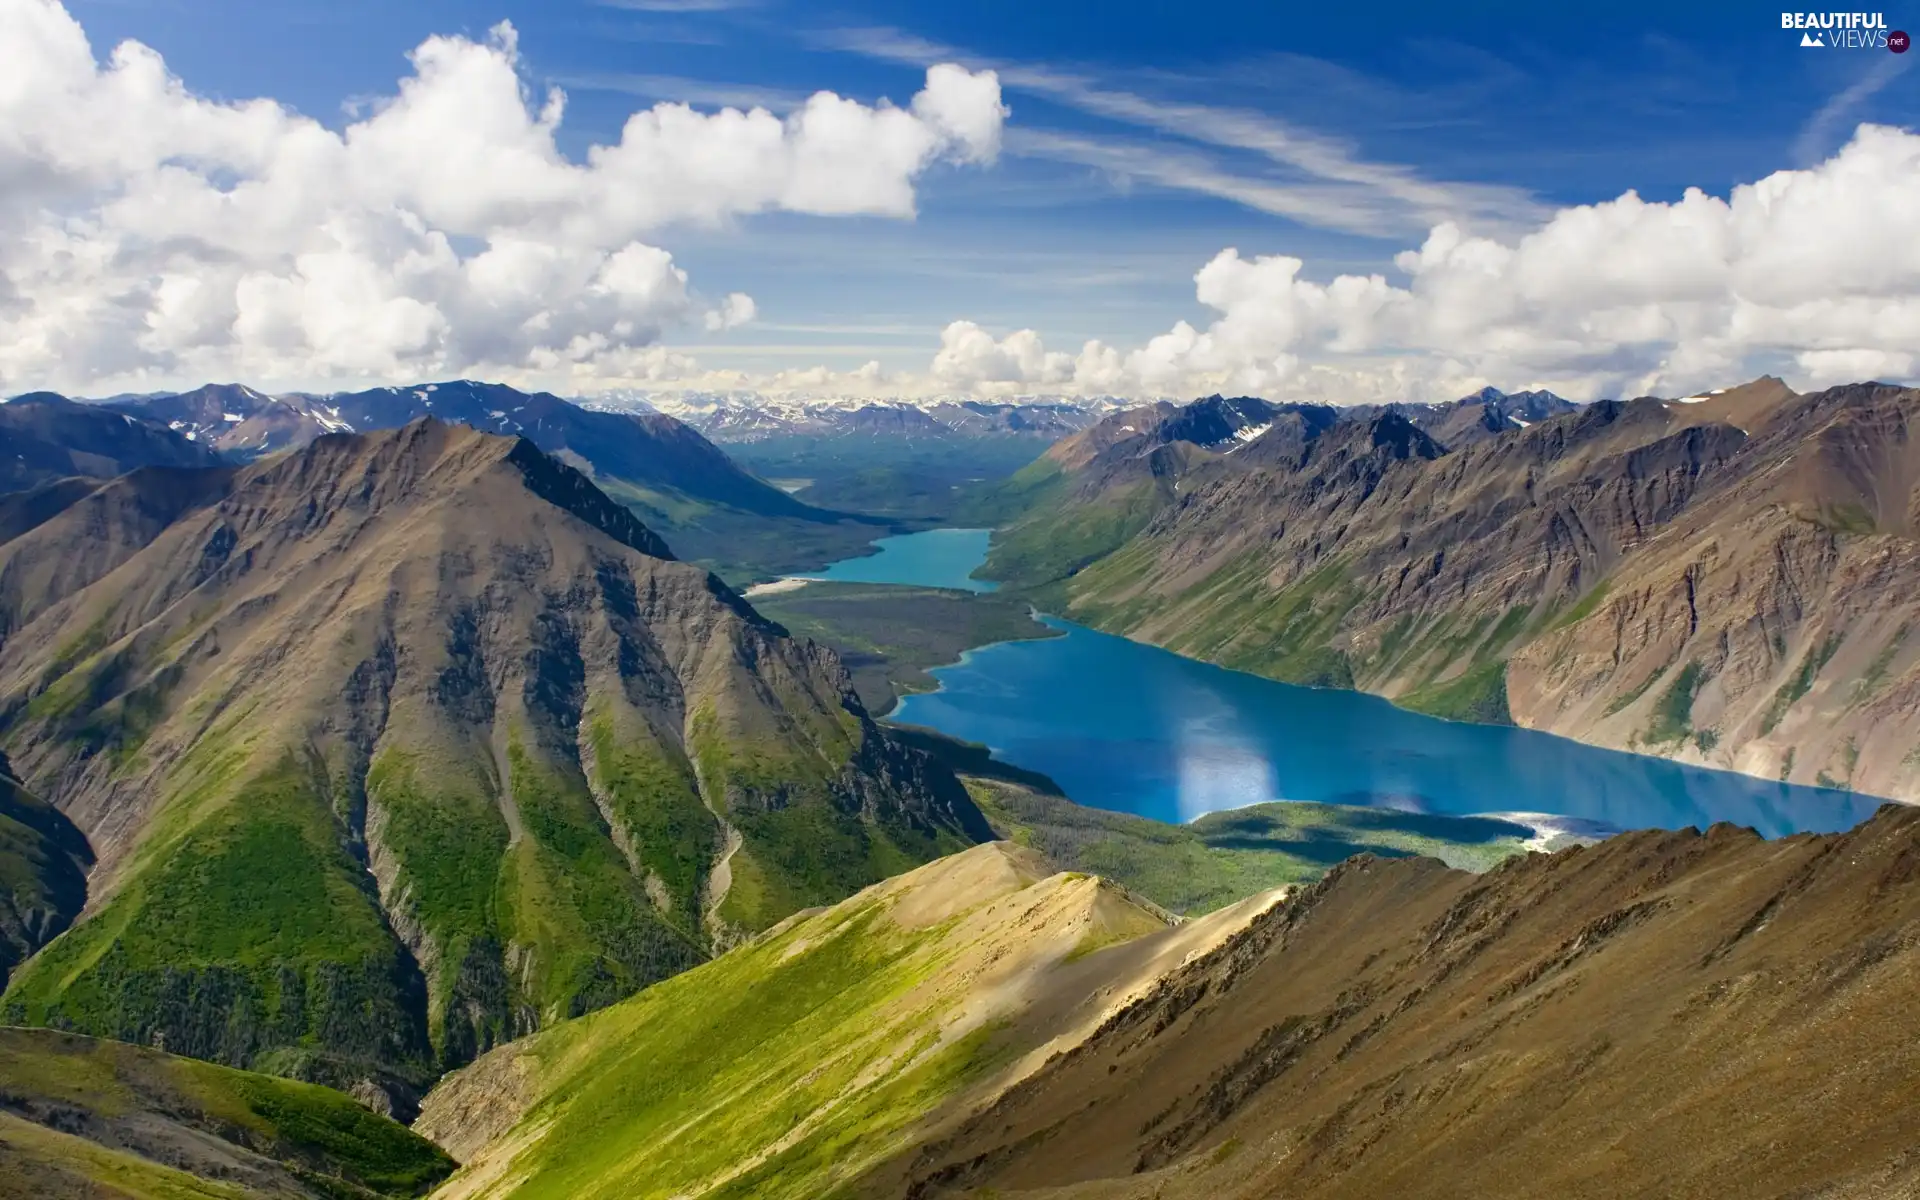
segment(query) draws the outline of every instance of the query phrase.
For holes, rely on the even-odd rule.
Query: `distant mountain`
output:
[[[1055,873],[1026,845],[981,845],[892,880],[597,1015],[498,1049],[440,1084],[415,1125],[464,1163],[446,1193],[474,1200],[532,1195],[811,1198],[1077,1197],[1086,1200],[1331,1200],[1351,1197],[1908,1196],[1920,1189],[1920,1110],[1910,1100],[1920,1060],[1908,983],[1920,968],[1920,811],[1891,806],[1851,834],[1768,842],[1735,828],[1631,833],[1560,854],[1524,854],[1478,876],[1423,858],[1353,857],[1315,884],[1274,892],[1181,924],[1097,875]]]
[[[579,473],[531,444],[429,419],[393,431],[330,436],[247,466],[188,472],[149,469],[47,499],[0,548],[0,737],[22,780],[79,827],[97,857],[88,916],[16,971],[3,1003],[9,1024],[47,1024],[384,1094],[400,1109],[436,1074],[503,1040],[610,1003],[802,908],[831,902],[900,869],[992,834],[955,778],[874,725],[830,652],[791,640],[705,570],[674,561],[659,536]]]
[[[729,444],[792,438],[847,438],[870,437],[910,439],[1023,438],[1044,443],[1088,427],[1112,406],[1103,402],[1050,402],[1020,403],[949,400],[923,404],[904,401],[816,401],[745,396],[699,398],[678,402],[669,411],[713,440]]]
[[[239,384],[209,384],[189,392],[117,398],[104,402],[107,407],[158,421],[200,444],[214,447],[231,458],[243,461],[272,452],[300,446],[327,432],[351,432],[351,426],[341,419],[336,408],[315,397],[300,395],[273,397]]]
[[[1799,397],[1778,380],[1766,379],[1704,397],[1600,402],[1532,420],[1557,400],[1469,397],[1474,433],[1443,442],[1450,418],[1399,410],[1289,410],[1244,445],[1221,443],[1211,401],[1168,415],[1120,414],[1063,443],[1004,487],[988,574],[1040,592],[1061,613],[1211,661],[1296,682],[1358,687],[1443,716],[1518,723],[1594,742],[1794,780],[1920,800],[1920,641],[1908,637],[1920,623],[1920,451],[1914,451],[1920,391],[1865,384]],[[1166,437],[1186,428],[1205,429],[1213,447]],[[1505,412],[1511,429],[1486,430],[1484,415]]]
[[[1364,419],[1390,411],[1404,417],[1451,450],[1573,411],[1579,406],[1543,389],[1508,394],[1490,386],[1449,404],[1417,404],[1365,405],[1343,410],[1351,419]]]
[[[23,491],[66,477],[109,478],[143,466],[205,467],[220,461],[214,449],[152,420],[72,401],[49,392],[21,395],[0,405],[0,491]]]

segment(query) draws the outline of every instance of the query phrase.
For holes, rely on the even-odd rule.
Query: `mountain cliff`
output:
[[[704,570],[678,562],[632,512],[529,442],[425,420],[388,433],[324,436],[300,451],[214,472],[138,472],[97,488],[0,546],[9,624],[0,647],[0,735],[22,779],[74,821],[97,855],[87,917],[18,971],[4,999],[8,1021],[58,1026],[347,1086],[372,1082],[404,1110],[415,1087],[500,1041],[621,998],[798,909],[821,903],[991,833],[953,776],[876,728],[829,651],[792,641]]]
[[[1401,412],[1288,411],[1224,454],[1190,442],[1095,441],[1055,446],[1045,500],[1011,519],[985,572],[1025,585],[1066,615],[1216,662],[1294,682],[1361,688],[1441,716],[1522,724],[1606,745],[1789,779],[1920,800],[1920,645],[1911,645],[1920,469],[1909,431],[1920,416],[1920,391],[1862,384],[1802,397],[1770,378],[1698,399],[1607,401],[1446,444]]]

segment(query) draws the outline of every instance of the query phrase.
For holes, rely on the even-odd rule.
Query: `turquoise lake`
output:
[[[1725,820],[1771,835],[1846,829],[1869,816],[1883,801],[1855,793],[1797,786],[1597,748],[1535,731],[1447,722],[1406,711],[1366,694],[1297,687],[1235,672],[1049,617],[1061,638],[995,644],[969,652],[959,664],[932,670],[940,690],[906,697],[891,718],[989,746],[1001,760],[1049,775],[1077,802],[1173,822],[1269,800],[1316,801],[1456,815],[1496,812],[1550,813],[1613,829],[1701,827]],[[837,568],[865,564],[860,581],[912,583],[964,579],[985,555],[984,531],[939,531],[887,539],[882,554],[840,564],[820,577],[851,579]],[[913,578],[884,579],[885,563],[903,564]]]
[[[990,592],[998,585],[969,576],[985,559],[992,531],[984,529],[938,529],[875,540],[876,554],[843,560],[802,578],[814,580],[853,583],[881,583]]]

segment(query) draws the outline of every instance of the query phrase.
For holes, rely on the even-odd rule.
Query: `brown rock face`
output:
[[[1920,392],[1867,383],[1802,397],[1770,378],[1694,401],[1605,402],[1445,446],[1397,411],[1319,425],[1293,415],[1233,452],[1187,461],[1165,503],[1137,534],[1063,581],[1068,614],[1172,649],[1290,681],[1359,687],[1444,716],[1520,723],[1593,742],[1777,777],[1920,801],[1920,639],[1910,638],[1920,603],[1920,451],[1913,446]],[[1087,458],[1061,528],[1101,501],[1085,481],[1104,459]]]
[[[909,1149],[868,1180],[867,1195],[1045,1197],[1059,1200],[1407,1198],[1905,1196],[1920,1190],[1920,1110],[1911,1102],[1920,1073],[1920,1024],[1910,985],[1920,967],[1920,813],[1891,806],[1850,834],[1766,842],[1737,829],[1629,834],[1586,848],[1515,859],[1478,878],[1423,860],[1352,859],[1204,957],[1170,973],[1091,1037],[934,1142]]]

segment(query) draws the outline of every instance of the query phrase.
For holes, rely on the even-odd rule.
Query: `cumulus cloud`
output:
[[[1184,321],[1129,351],[1090,341],[1074,356],[1050,350],[1028,329],[998,338],[967,321],[950,324],[928,375],[929,388],[1186,396],[1220,390],[1349,402],[1447,398],[1488,381],[1504,387],[1547,386],[1576,397],[1688,391],[1778,369],[1807,386],[1862,378],[1913,379],[1920,340],[1920,135],[1866,125],[1836,155],[1810,169],[1781,171],[1719,198],[1695,189],[1672,203],[1650,202],[1631,192],[1605,203],[1565,208],[1518,238],[1473,237],[1447,222],[1393,260],[1403,277],[1346,275],[1315,282],[1299,257],[1222,251],[1195,274],[1196,298],[1216,315],[1202,327]]]
[[[694,321],[719,331],[753,319],[753,300],[738,292],[704,304],[670,254],[643,239],[665,226],[781,210],[810,214],[912,216],[916,178],[935,162],[986,163],[997,154],[1005,111],[994,74],[937,64],[908,106],[868,105],[821,91],[781,118],[764,109],[705,112],[670,103],[632,114],[617,140],[572,161],[555,144],[566,102],[558,89],[535,97],[522,80],[515,30],[503,23],[484,42],[438,36],[421,43],[397,92],[337,132],[267,99],[228,104],[195,95],[149,47],[127,41],[98,63],[81,26],[54,0],[0,0],[0,383],[11,387],[241,377],[263,382],[432,375],[470,370],[555,371],[602,377],[624,362],[647,378],[685,368],[647,351],[666,328]]]

